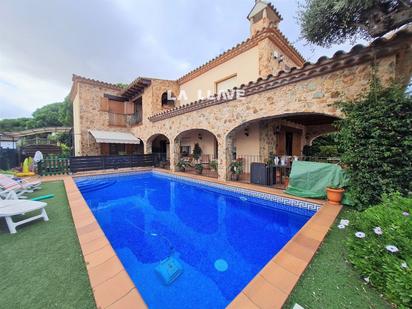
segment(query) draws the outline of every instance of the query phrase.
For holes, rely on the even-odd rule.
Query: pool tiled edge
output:
[[[304,226],[251,281],[235,299],[229,304],[228,308],[281,308],[311,260],[340,211],[342,206],[331,205],[321,201],[314,202],[308,199],[297,199],[306,202],[322,206]],[[66,176],[61,178],[64,182],[74,222],[83,254],[96,303],[98,308],[147,308],[146,304],[131,280],[79,191],[72,177]],[[271,194],[275,194],[285,198],[292,198],[271,189],[250,185],[231,182],[227,183],[214,179],[193,175],[188,176],[182,173],[166,172],[168,174],[234,187]]]
[[[97,308],[121,309],[134,308],[147,308],[146,304],[121,263],[111,245],[104,234],[95,218],[77,187],[72,177],[64,177],[63,179],[65,186],[73,219],[83,255],[94,296]]]
[[[281,308],[287,299],[296,284],[313,257],[340,211],[343,206],[337,205],[325,204],[284,247],[254,278],[233,301],[229,304],[228,308]]]

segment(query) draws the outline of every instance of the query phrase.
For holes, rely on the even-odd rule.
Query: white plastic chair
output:
[[[39,219],[43,219],[44,221],[48,221],[49,219],[46,212],[44,208],[47,206],[47,203],[35,201],[27,200],[0,200],[0,217],[4,217],[6,221],[9,230],[11,234],[17,233],[16,227],[23,224]],[[20,221],[14,222],[12,216],[28,213],[37,210],[41,210],[40,214]]]

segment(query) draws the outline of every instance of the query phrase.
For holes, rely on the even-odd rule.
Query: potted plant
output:
[[[211,170],[215,171],[216,173],[218,170],[218,164],[217,160],[213,160],[210,162],[210,166]]]
[[[197,174],[202,174],[203,169],[203,165],[200,163],[196,163],[194,166]]]
[[[236,160],[231,162],[230,166],[229,164],[229,169],[231,173],[231,179],[237,181],[238,181],[240,176],[243,172],[243,163],[242,159],[238,159]]]
[[[198,143],[197,142],[194,146],[193,153],[193,157],[197,162],[201,156],[202,152],[202,150]]]
[[[344,189],[337,186],[329,186],[326,188],[327,198],[329,202],[329,203],[338,205],[341,204],[341,203],[343,196],[345,190]]]
[[[185,170],[187,166],[187,162],[185,160],[181,159],[180,159],[178,163],[177,162],[176,166],[180,172],[185,172]]]

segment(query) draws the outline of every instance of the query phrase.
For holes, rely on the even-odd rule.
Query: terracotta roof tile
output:
[[[345,52],[341,50],[337,51],[331,58],[324,56],[321,57],[314,63],[305,62],[303,66],[299,68],[294,67],[286,71],[279,71],[277,76],[269,75],[265,78],[259,78],[255,81],[250,81],[247,85],[243,84],[239,87],[235,87],[232,91],[240,88],[245,90],[245,96],[253,95],[253,94],[282,86],[294,82],[330,72],[346,66],[364,62],[377,56],[381,57],[394,52],[401,44],[411,44],[406,41],[412,41],[412,26],[401,30],[394,34],[389,38],[379,38],[375,40],[366,47],[360,44],[353,46],[349,52]],[[231,101],[237,99],[234,97],[230,99],[224,98],[218,98],[216,94],[213,98],[196,101],[156,114],[148,118],[153,122],[176,116],[211,106]]]
[[[231,59],[231,54],[237,55],[237,51],[243,51],[243,49],[247,49],[252,47],[256,45],[259,41],[267,37],[276,37],[280,39],[290,50],[300,62],[304,63],[305,59],[290,42],[282,32],[276,28],[264,28],[259,31],[253,36],[225,51],[202,65],[182,76],[176,80],[180,83],[183,83],[192,78],[203,73],[203,70],[207,71],[208,70],[219,64],[221,60],[227,60]]]

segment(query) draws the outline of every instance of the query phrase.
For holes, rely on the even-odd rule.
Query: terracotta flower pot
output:
[[[337,189],[332,188],[328,188],[326,189],[327,193],[327,198],[329,202],[329,203],[337,205],[341,204],[341,203],[343,196],[345,190],[341,188],[335,188]]]

